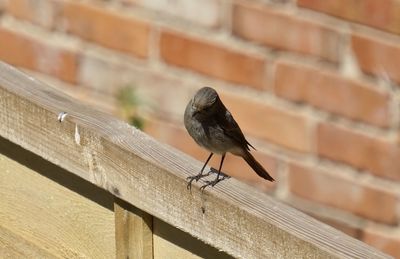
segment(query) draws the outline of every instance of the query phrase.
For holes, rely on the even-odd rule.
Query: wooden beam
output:
[[[117,198],[114,204],[115,220],[116,242],[116,247],[117,259],[135,258],[152,259],[153,257],[153,244],[152,221],[153,219],[151,215]]]
[[[88,107],[1,62],[0,64],[0,135],[55,164],[93,183],[142,210],[235,257],[248,258],[389,258],[385,254],[318,221],[235,179],[229,179],[201,193],[197,187],[203,182],[195,183],[191,193],[186,188],[186,176],[197,174],[202,164],[190,157],[166,145],[159,143],[147,135],[123,122]],[[59,112],[68,112],[61,124],[57,119]]]

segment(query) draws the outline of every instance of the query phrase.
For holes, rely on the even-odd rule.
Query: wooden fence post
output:
[[[114,203],[115,221],[115,227],[116,251],[117,259],[132,259],[136,258],[151,259],[153,258],[153,243],[152,222],[153,220],[151,215],[121,200],[116,198]]]

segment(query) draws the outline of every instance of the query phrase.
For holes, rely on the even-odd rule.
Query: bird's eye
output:
[[[211,106],[207,106],[203,108],[202,111],[204,112],[208,112],[211,108]]]

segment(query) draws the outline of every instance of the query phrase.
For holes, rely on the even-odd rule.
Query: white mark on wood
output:
[[[75,143],[78,145],[80,145],[80,137],[79,130],[77,124],[75,126],[75,135],[74,133]]]
[[[68,114],[66,113],[68,112],[60,112],[58,115],[58,121],[61,122],[63,121]]]
[[[84,145],[83,149],[83,153],[84,159],[86,162],[88,166],[89,176],[89,180],[98,186],[99,186],[104,189],[108,188],[107,187],[107,177],[104,169],[99,162],[98,154],[96,150],[97,149],[95,146],[91,146],[91,144],[96,144],[99,140],[91,140],[89,145],[87,146]]]

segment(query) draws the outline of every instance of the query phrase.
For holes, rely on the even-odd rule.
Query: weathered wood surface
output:
[[[136,208],[129,204],[118,199],[117,198],[114,204],[115,219],[116,247],[117,259],[136,258],[149,259],[153,259],[153,247],[152,216],[143,211]]]
[[[390,258],[384,254],[248,186],[232,178],[201,194],[198,187],[201,183],[195,184],[192,192],[187,191],[185,177],[197,173],[202,164],[188,156],[156,141],[145,134],[114,118],[89,108],[1,62],[0,67],[0,135],[79,176],[97,185],[150,214],[235,257],[252,258]],[[56,117],[63,110],[69,114],[61,124]]]
[[[0,153],[0,224],[22,238],[41,248],[48,253],[60,258],[113,258],[115,255],[114,212],[107,208],[53,181],[33,170]],[[0,150],[5,151],[4,141],[0,141]],[[44,167],[44,170],[55,168],[55,166]],[[55,174],[59,173],[54,171],[44,173]],[[26,258],[38,258],[29,256]]]
[[[39,258],[43,259],[52,258],[60,258],[53,255],[47,251],[37,246],[37,244],[33,244],[20,236],[0,225],[0,258],[11,258],[15,259],[24,258]]]

